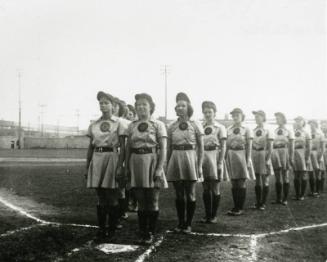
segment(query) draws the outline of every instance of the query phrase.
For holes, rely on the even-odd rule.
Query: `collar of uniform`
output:
[[[235,123],[230,127],[233,128],[244,128],[243,122],[239,124],[235,124]]]
[[[110,119],[103,119],[102,115],[97,121],[97,122],[102,121],[108,121],[117,122],[119,118],[113,115],[112,115]]]
[[[255,129],[255,130],[260,129],[265,129],[265,125],[259,126],[257,125]]]
[[[218,122],[214,120],[212,124],[208,124],[205,120],[203,125],[204,127],[209,126],[220,127],[220,123],[218,123]]]
[[[153,116],[149,116],[151,117],[146,121],[154,123],[156,120]],[[138,120],[131,121],[134,123],[141,122],[145,122],[145,121],[137,119]]]

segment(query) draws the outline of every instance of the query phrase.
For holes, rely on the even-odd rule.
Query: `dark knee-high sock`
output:
[[[136,213],[138,213],[139,231],[140,229],[141,234],[145,234],[145,233],[147,229],[147,216],[146,211],[142,210],[140,210]]]
[[[324,189],[325,179],[324,175],[323,175],[320,182],[320,192],[323,193]]]
[[[281,182],[276,182],[275,184],[276,194],[276,198],[277,202],[280,201],[281,201],[282,186]]]
[[[303,197],[305,193],[307,184],[307,181],[306,180],[302,180],[301,183],[301,197]]]
[[[177,213],[179,224],[180,227],[183,227],[185,223],[185,200],[183,199],[178,199],[175,201]]]
[[[299,198],[300,196],[300,180],[297,178],[295,178],[294,181],[294,187],[296,195],[296,198]]]
[[[188,200],[187,203],[187,215],[186,224],[187,226],[191,226],[193,218],[195,211],[196,205],[196,201],[192,201]]]
[[[217,216],[217,211],[219,207],[221,197],[220,193],[219,195],[214,195],[213,193],[212,197],[213,201],[212,202],[212,210],[211,217],[213,218]]]
[[[238,208],[239,210],[243,210],[244,205],[246,198],[246,188],[239,188],[238,195],[239,195],[238,200],[239,198],[238,203]]]
[[[315,182],[316,182],[315,185],[315,192],[319,194],[320,193],[321,185],[320,186],[321,182],[321,179],[316,179]]]
[[[98,226],[100,230],[101,231],[105,231],[106,227],[106,218],[107,214],[106,207],[102,205],[97,205],[97,214]]]
[[[269,192],[269,186],[266,186],[266,184],[263,188],[262,200],[261,204],[265,205],[266,203]]]
[[[231,191],[232,189],[232,194],[234,205],[234,209],[238,209],[238,188],[232,188]]]
[[[109,230],[110,232],[114,232],[116,229],[117,222],[119,218],[119,206],[117,205],[115,206],[109,206],[107,207],[108,209],[109,223]]]
[[[149,230],[153,235],[156,231],[157,223],[159,215],[159,211],[149,211],[149,217],[150,215],[149,224]]]
[[[205,216],[208,220],[211,216],[212,202],[212,200],[211,193],[209,192],[204,192],[203,195],[203,199],[205,210]]]
[[[257,207],[259,207],[261,203],[262,193],[262,189],[260,185],[256,185],[255,187],[256,203]]]
[[[125,212],[125,208],[126,204],[125,205],[126,199],[124,198],[122,199],[120,199],[118,200],[119,204],[119,218],[124,215]]]
[[[286,183],[283,183],[283,201],[287,201],[289,190],[290,184],[288,182],[284,182]]]
[[[315,181],[314,177],[310,175],[309,182],[311,193],[314,193],[315,191]]]

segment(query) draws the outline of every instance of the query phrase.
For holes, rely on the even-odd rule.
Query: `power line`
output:
[[[21,72],[22,71],[18,70],[18,101],[19,113],[18,134],[18,138],[17,145],[19,150],[21,148],[22,132],[21,133],[22,129],[21,122],[22,109],[21,92]]]

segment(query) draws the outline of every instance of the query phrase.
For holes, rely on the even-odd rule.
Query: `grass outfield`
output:
[[[28,211],[35,216],[45,220],[54,222],[86,224],[96,225],[95,207],[96,203],[95,193],[85,188],[84,171],[84,164],[54,165],[26,165],[15,166],[0,166],[0,197]],[[68,256],[66,255],[71,249],[81,247],[91,239],[95,232],[94,228],[84,228],[43,226],[1,238],[0,248],[0,261],[52,261],[57,257],[61,257],[63,261],[133,261],[143,252],[145,248],[129,253],[107,255],[88,246],[84,246],[80,251]],[[303,201],[289,201],[289,207],[269,205],[265,212],[256,211],[248,208],[244,216],[238,217],[229,217],[224,214],[232,207],[230,187],[229,183],[222,183],[222,197],[218,225],[203,225],[196,222],[203,216],[203,205],[201,199],[201,185],[198,185],[198,200],[193,229],[195,232],[212,233],[255,234],[327,222],[327,193],[318,199],[307,198]],[[245,261],[250,254],[249,240],[236,237],[214,237],[203,235],[191,236],[168,234],[157,251],[149,257],[148,261],[196,261],[200,259],[204,262],[221,260],[226,261]],[[257,244],[257,259],[265,261],[325,261],[327,257],[327,228],[298,231],[285,234],[268,236],[259,240]],[[161,208],[160,214],[159,235],[176,225],[176,214],[174,206],[174,193],[172,188],[162,191],[160,204]],[[32,225],[33,221],[23,217],[0,204],[0,234],[13,229]],[[132,244],[136,238],[134,233],[137,229],[136,214],[131,214],[123,229],[118,236],[118,243]],[[254,202],[254,196],[253,183],[248,183],[248,190],[246,207],[250,207]],[[270,201],[274,198],[273,185],[271,187]]]
[[[18,149],[13,150],[9,149],[0,149],[0,157],[31,157],[36,158],[34,157],[47,158],[86,158],[87,149],[24,149],[16,150]]]

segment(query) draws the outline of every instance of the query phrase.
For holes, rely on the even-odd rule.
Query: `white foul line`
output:
[[[134,261],[137,262],[143,262],[146,258],[150,256],[150,255],[155,249],[161,245],[164,239],[164,235],[160,236],[158,240],[153,244],[142,254]]]

